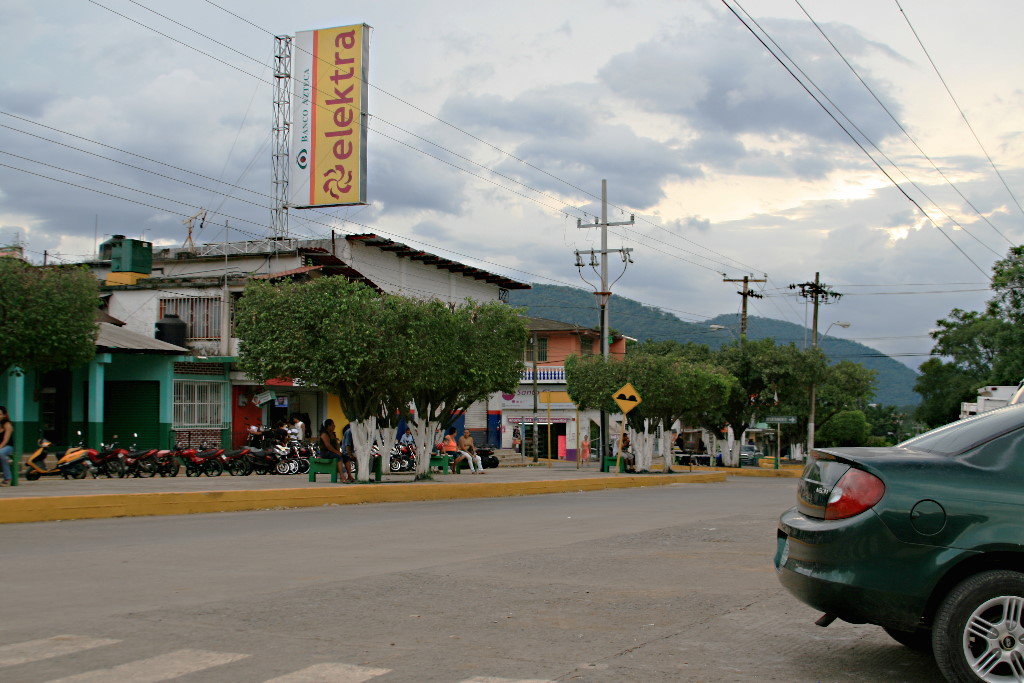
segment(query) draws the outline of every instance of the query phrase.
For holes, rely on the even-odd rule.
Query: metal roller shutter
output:
[[[465,414],[465,427],[475,431],[480,430],[486,431],[487,427],[487,400],[479,401],[471,405],[467,410]]]
[[[128,448],[135,442],[139,448],[155,448],[159,442],[159,381],[113,381],[104,383],[104,418],[103,439],[105,443],[116,441],[123,447]],[[133,433],[137,433],[139,437],[133,437]]]

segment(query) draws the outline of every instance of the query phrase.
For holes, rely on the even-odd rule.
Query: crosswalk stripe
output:
[[[553,683],[555,682],[545,679],[511,679],[495,677],[486,677],[478,676],[463,681],[460,683]]]
[[[199,650],[184,649],[162,655],[130,662],[106,669],[98,669],[51,681],[48,683],[122,683],[127,680],[136,683],[156,683],[239,660],[250,656],[245,654],[223,653]]]
[[[69,654],[103,646],[117,644],[120,640],[90,638],[85,636],[67,635],[59,635],[54,637],[0,646],[0,667],[14,666]]]
[[[321,663],[278,677],[265,681],[265,683],[362,683],[378,676],[390,673],[390,669],[382,669],[363,667],[341,663]]]

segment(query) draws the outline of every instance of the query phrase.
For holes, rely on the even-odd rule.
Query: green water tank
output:
[[[119,240],[110,240],[111,257],[111,272],[128,272],[144,274],[150,274],[152,270],[152,242],[123,238]]]

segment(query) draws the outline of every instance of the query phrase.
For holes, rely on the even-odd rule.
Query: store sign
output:
[[[256,405],[261,406],[266,403],[276,399],[276,395],[274,391],[266,390],[255,395],[253,403],[254,402]]]

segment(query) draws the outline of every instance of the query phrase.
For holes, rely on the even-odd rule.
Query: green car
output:
[[[825,627],[835,619],[880,625],[897,641],[914,649],[931,650],[939,667],[949,681],[1024,681],[1024,404],[1016,404],[955,422],[888,448],[840,448],[816,450],[803,471],[797,494],[797,505],[780,516],[774,562],[781,584],[800,600],[824,613],[817,623]]]

